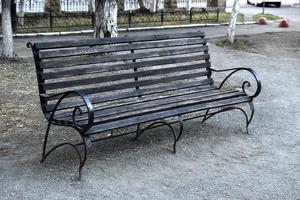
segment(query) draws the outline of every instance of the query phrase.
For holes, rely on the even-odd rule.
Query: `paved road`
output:
[[[290,21],[295,21],[300,22],[300,7],[283,7],[279,8],[271,7],[266,7],[265,9],[265,13],[269,13],[275,15],[287,18]],[[253,5],[248,5],[241,7],[240,12],[241,10],[241,13],[245,14],[246,21],[252,18],[252,15],[259,13],[262,13],[262,7],[256,7]],[[231,8],[230,8],[225,9],[230,12]]]

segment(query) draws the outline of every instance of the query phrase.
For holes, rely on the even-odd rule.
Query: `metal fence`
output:
[[[123,11],[118,13],[118,28],[141,27],[151,26],[170,25],[177,24],[200,23],[218,22],[219,18],[219,8],[212,8],[210,9],[200,9],[188,11],[184,10],[170,11],[166,11],[162,10],[158,12],[154,13],[146,13],[138,11],[133,11],[125,12]],[[14,31],[16,33],[23,33],[46,32],[69,31],[73,31],[93,29],[94,25],[94,14],[90,13],[65,13],[58,15],[39,13],[32,13],[24,16],[24,18],[17,17],[16,19]],[[22,21],[22,23],[18,22]]]

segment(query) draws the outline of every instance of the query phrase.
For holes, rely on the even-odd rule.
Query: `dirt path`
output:
[[[245,134],[243,115],[236,111],[221,114],[202,124],[197,120],[187,122],[182,140],[178,144],[177,155],[170,154],[171,137],[165,128],[159,128],[148,132],[137,142],[130,141],[130,136],[98,143],[93,146],[83,173],[83,181],[76,181],[78,164],[77,158],[71,149],[62,149],[53,154],[45,164],[39,164],[42,140],[46,125],[39,107],[34,67],[30,61],[10,63],[0,63],[0,88],[1,92],[0,105],[0,199],[138,199],[286,199],[300,199],[300,92],[300,69],[299,32],[254,35],[243,37],[251,41],[256,41],[249,49],[242,51],[221,48],[214,45],[215,40],[210,40],[210,51],[214,68],[225,68],[245,66],[254,68],[261,77],[263,86],[262,94],[254,101],[256,111],[249,135]],[[68,129],[63,130],[54,129],[52,137],[74,138],[75,132]]]

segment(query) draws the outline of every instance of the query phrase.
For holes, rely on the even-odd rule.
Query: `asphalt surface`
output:
[[[286,18],[287,19],[290,21],[300,22],[300,7],[285,7],[283,6],[279,8],[273,7],[265,7],[265,13],[269,13],[275,15]],[[248,5],[240,8],[240,12],[244,14],[245,14],[245,18],[246,20],[250,20],[252,19],[252,15],[254,15],[258,13],[262,13],[263,8],[261,7],[256,7],[253,5]],[[232,9],[228,8],[227,11],[229,11]]]

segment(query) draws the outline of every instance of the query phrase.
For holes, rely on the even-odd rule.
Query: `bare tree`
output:
[[[117,13],[118,9],[116,0],[96,0],[95,3],[95,25],[94,36],[95,38],[104,37],[117,37],[117,32],[118,34],[117,27]]]
[[[228,30],[227,33],[227,40],[232,44],[234,43],[234,39],[236,26],[236,22],[238,17],[239,9],[239,0],[234,0],[233,6],[231,14],[231,17]]]
[[[13,58],[14,54],[13,41],[13,37],[11,19],[11,0],[2,0],[2,38],[3,45],[2,46],[2,55],[0,55],[4,58]]]
[[[18,7],[19,6],[18,18],[19,16],[18,20],[20,25],[23,26],[24,24],[24,14],[25,4],[25,0],[20,0],[19,3]]]

